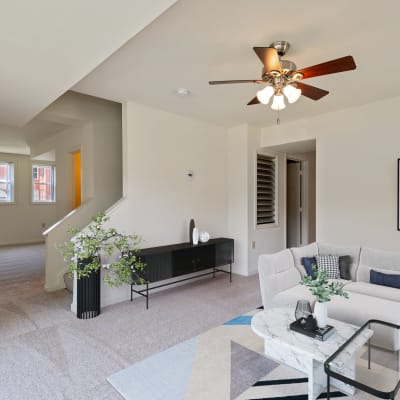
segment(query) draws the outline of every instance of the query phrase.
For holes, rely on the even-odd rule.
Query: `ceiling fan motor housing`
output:
[[[287,41],[275,41],[269,45],[272,47],[276,49],[280,57],[284,56],[286,54],[290,47],[290,43]]]

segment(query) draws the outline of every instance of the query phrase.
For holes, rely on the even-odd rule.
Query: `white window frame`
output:
[[[56,166],[52,163],[46,162],[40,163],[42,162],[34,162],[33,164],[32,162],[31,173],[31,200],[32,204],[55,204],[56,202]],[[51,181],[50,186],[52,190],[52,199],[50,200],[35,200],[34,197],[34,181],[33,174],[35,166],[37,168],[47,168],[45,167],[51,168]]]
[[[5,184],[10,186],[10,194],[9,199],[5,200],[0,200],[0,204],[14,204],[14,189],[15,185],[14,176],[14,164],[13,162],[5,161],[0,161],[0,165],[4,165],[8,167],[8,176],[7,180],[0,180],[0,183],[5,183]]]

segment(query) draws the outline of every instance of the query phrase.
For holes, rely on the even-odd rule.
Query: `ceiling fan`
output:
[[[269,47],[253,47],[253,49],[263,64],[261,79],[245,80],[210,81],[210,85],[241,83],[248,83],[267,84],[264,88],[258,91],[256,96],[246,104],[248,105],[261,104],[268,104],[269,100],[273,97],[273,101],[271,107],[274,110],[281,110],[285,108],[284,94],[289,103],[293,103],[299,99],[301,95],[309,98],[313,100],[318,100],[327,95],[328,91],[309,85],[303,83],[302,80],[314,77],[356,69],[356,65],[352,56],[347,56],[298,70],[295,64],[291,61],[281,59],[287,52],[290,47],[289,41],[277,41],[272,43]]]

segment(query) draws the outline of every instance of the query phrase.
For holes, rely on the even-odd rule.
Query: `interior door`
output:
[[[302,201],[301,162],[297,161],[288,160],[287,167],[287,243],[287,247],[297,247],[302,245]]]

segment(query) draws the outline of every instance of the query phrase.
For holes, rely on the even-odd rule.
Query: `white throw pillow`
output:
[[[317,259],[318,270],[324,271],[326,274],[326,278],[329,279],[340,279],[339,260],[339,256],[335,255],[319,255],[318,254]]]

